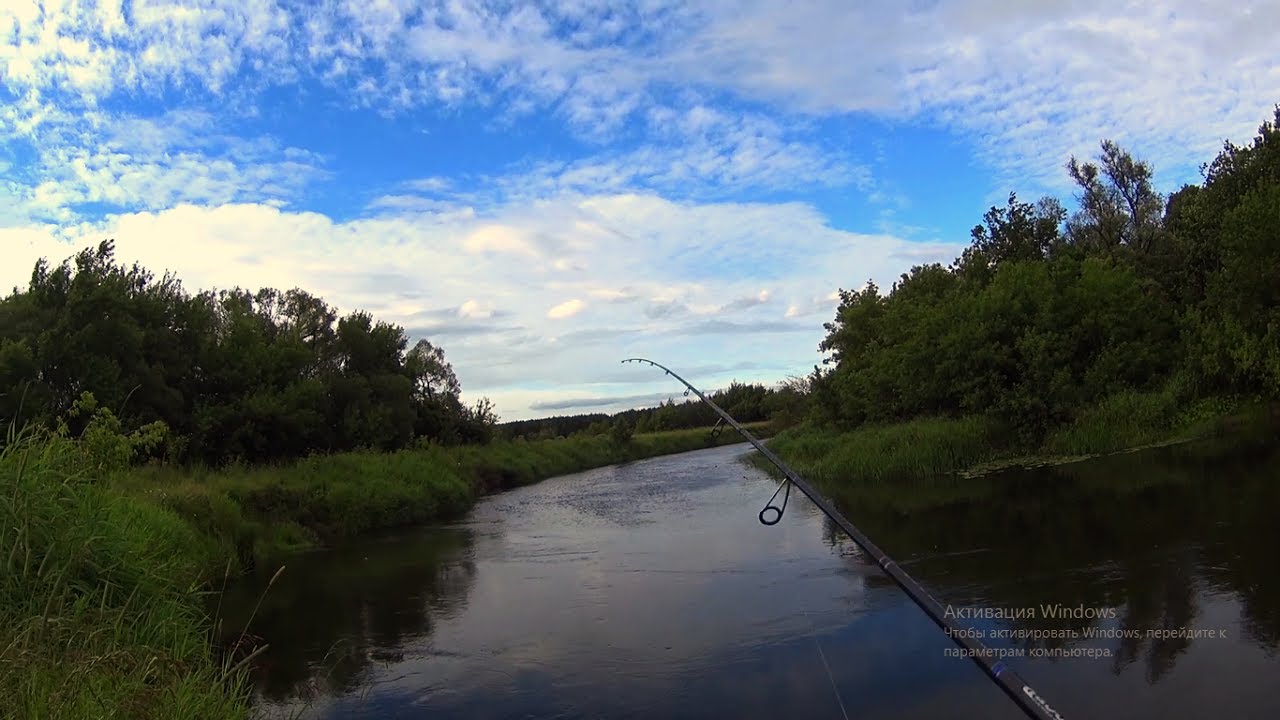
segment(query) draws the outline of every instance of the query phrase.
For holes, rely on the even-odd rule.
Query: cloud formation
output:
[[[1210,7],[1194,0],[1155,4],[1095,0],[1025,4],[996,0],[950,0],[906,6],[886,0],[853,4],[831,0],[784,6],[768,0],[513,4],[339,0],[305,8],[259,0],[214,1],[201,7],[123,3],[11,5],[0,12],[0,65],[8,93],[24,100],[6,119],[20,128],[40,124],[44,112],[71,104],[92,108],[121,93],[157,93],[186,88],[239,101],[261,88],[313,80],[337,90],[351,103],[390,110],[477,105],[518,118],[548,108],[587,138],[609,137],[639,118],[657,135],[706,143],[673,167],[641,152],[615,164],[629,174],[728,176],[803,165],[817,177],[831,168],[802,145],[787,145],[778,123],[759,113],[745,115],[711,104],[726,94],[796,119],[865,112],[942,124],[972,136],[987,161],[1008,172],[1044,174],[1044,158],[1089,151],[1101,136],[1134,141],[1160,164],[1198,162],[1224,138],[1248,132],[1280,94],[1280,52],[1269,31],[1280,24],[1280,5],[1258,1]],[[615,174],[591,161],[577,164],[578,175]]]

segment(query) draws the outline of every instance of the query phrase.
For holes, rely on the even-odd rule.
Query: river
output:
[[[228,589],[220,604],[227,640],[243,629],[272,645],[254,666],[255,705],[263,717],[559,719],[690,718],[1019,718],[1020,712],[971,661],[946,655],[953,643],[800,493],[794,491],[782,522],[767,528],[756,517],[778,484],[742,462],[750,446],[735,445],[598,469],[487,497],[461,523],[402,532],[292,558],[275,585],[263,594],[264,578],[250,578]],[[837,498],[857,524],[940,600],[964,615],[995,608],[1035,610],[1035,618],[964,620],[992,646],[1023,653],[1006,660],[1066,718],[1280,718],[1280,561],[1280,455],[1272,445],[1239,449],[1180,446],[1100,458],[1071,465],[867,488]],[[1102,611],[1103,619],[1050,619],[1041,612],[1046,605]],[[1084,638],[1096,629],[1138,638]],[[1200,638],[1175,637],[1180,630],[1200,631]]]

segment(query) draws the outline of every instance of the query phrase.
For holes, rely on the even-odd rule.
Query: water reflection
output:
[[[1206,605],[1238,604],[1240,639],[1270,652],[1280,645],[1280,588],[1272,552],[1280,545],[1280,527],[1273,518],[1280,503],[1280,457],[1274,443],[1243,447],[1218,442],[1124,454],[1071,465],[1005,472],[991,477],[918,483],[911,494],[883,487],[844,491],[837,500],[865,530],[950,604],[971,607],[1038,608],[1044,605],[1117,609],[1117,620],[1034,617],[1007,623],[974,623],[974,627],[1072,631],[1082,637],[1088,629],[1127,630],[1221,629],[1202,621]],[[1160,682],[1197,640],[1143,636],[1106,642],[1049,637],[1023,640],[1021,648],[1107,647],[1113,650],[1115,675],[1139,661],[1147,683]]]
[[[262,699],[275,702],[309,699],[352,692],[367,684],[375,667],[402,660],[405,644],[430,635],[435,621],[452,616],[464,605],[477,568],[469,557],[474,534],[466,528],[441,528],[371,542],[343,550],[305,554],[292,558],[269,592],[265,590],[265,578],[256,578],[229,588],[221,602],[222,646],[232,646],[243,631],[266,641],[270,647],[253,669],[253,681]]]
[[[306,706],[314,717],[624,718],[629,717],[840,717],[840,699],[858,717],[1018,717],[1011,704],[967,661],[944,656],[950,642],[811,503],[794,497],[782,524],[768,529],[755,519],[774,484],[735,461],[746,450],[740,445],[594,471],[488,498],[463,525],[410,532],[349,549],[298,557],[263,601],[251,629],[273,645],[254,672],[262,707],[287,712]],[[1068,717],[1199,717],[1229,709],[1244,717],[1280,716],[1280,701],[1264,691],[1280,665],[1280,586],[1272,569],[1280,532],[1271,518],[1280,498],[1275,444],[1260,448],[1178,447],[978,478],[863,487],[836,497],[854,521],[943,601],[956,607],[1038,608],[1043,605],[1117,609],[1113,619],[1031,617],[971,622],[974,628],[1059,631],[1055,637],[987,641],[989,645],[1022,648],[1106,647],[1109,659],[1023,658],[1013,664]],[[1061,631],[1225,628],[1227,639],[1137,638],[1066,639]],[[261,589],[247,582],[224,599],[228,628],[242,627]]]

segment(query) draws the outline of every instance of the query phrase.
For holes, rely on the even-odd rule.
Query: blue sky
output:
[[[22,2],[0,5],[0,278],[6,289],[25,281],[37,256],[60,259],[104,238],[115,238],[121,259],[177,272],[188,288],[298,286],[317,292],[344,311],[364,309],[443,346],[469,397],[490,396],[503,420],[630,407],[677,393],[659,374],[617,361],[635,354],[653,357],[709,389],[738,380],[771,382],[811,368],[838,290],[874,280],[884,288],[915,263],[952,260],[987,207],[1015,191],[1028,200],[1050,193],[1073,205],[1064,167],[1069,156],[1092,157],[1102,138],[1114,139],[1154,165],[1162,191],[1193,180],[1226,138],[1245,143],[1280,98],[1280,3],[952,0],[897,2],[690,0],[523,2],[347,0],[284,4],[260,0],[165,3],[118,0],[96,3]]]

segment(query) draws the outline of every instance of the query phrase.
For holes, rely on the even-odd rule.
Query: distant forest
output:
[[[629,432],[647,433],[668,430],[709,427],[715,424],[720,418],[711,408],[695,398],[678,403],[670,398],[656,407],[629,410],[611,414],[599,413],[551,417],[504,423],[497,428],[499,435],[506,438],[546,439],[582,433],[589,434],[616,433],[619,426]],[[707,393],[709,398],[740,422],[772,421],[779,428],[802,421],[807,407],[806,378],[790,378],[770,388],[758,383],[748,384],[733,381],[728,388]]]

